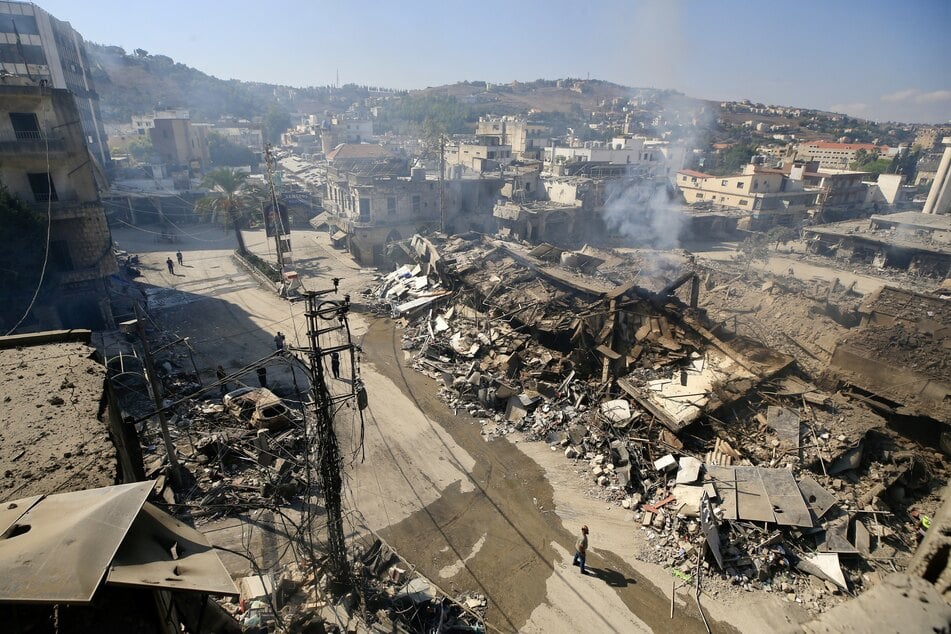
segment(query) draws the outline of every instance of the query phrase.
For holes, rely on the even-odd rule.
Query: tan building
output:
[[[322,200],[333,242],[347,248],[359,263],[381,265],[387,261],[387,245],[410,238],[413,234],[439,230],[442,223],[441,203],[445,205],[446,232],[487,230],[491,208],[502,184],[499,178],[445,179],[441,195],[437,175],[429,174],[422,168],[409,169],[406,159],[357,159],[346,162],[333,161],[328,167],[326,192]]]
[[[93,70],[88,58],[83,37],[67,23],[57,19],[35,4],[26,2],[0,2],[0,68],[3,72],[26,77],[36,81],[45,81],[54,88],[66,89],[73,93],[86,144],[92,156],[102,168],[109,169],[111,160],[99,104],[99,97],[92,78]]]
[[[798,144],[794,159],[807,162],[816,161],[821,169],[850,169],[860,151],[877,158],[889,155],[889,147],[862,143],[842,143],[823,141],[809,141]]]
[[[148,130],[155,154],[169,166],[183,166],[194,172],[204,171],[208,167],[210,159],[207,132],[212,127],[208,124],[193,124],[189,118],[177,117],[165,117],[157,116],[153,122],[153,127]]]
[[[117,271],[110,233],[98,194],[97,181],[76,103],[70,91],[41,86],[26,77],[0,76],[0,180],[9,191],[51,221],[49,244],[35,247],[48,249],[48,260],[43,285],[30,313],[19,330],[39,330],[61,328],[111,329],[113,320],[106,285],[107,278]],[[6,322],[12,314],[21,313],[29,305],[35,287],[29,284],[14,297],[5,297],[1,320]],[[12,327],[19,315],[10,323],[5,323],[4,331]]]
[[[817,193],[804,190],[802,184],[789,180],[781,170],[768,169],[748,164],[741,175],[720,177],[690,170],[682,170],[677,173],[676,183],[688,204],[709,203],[750,212],[749,229],[760,229],[780,224],[785,225],[798,224],[805,216],[807,211],[815,202]]]
[[[520,160],[530,159],[535,160],[541,160],[545,148],[550,144],[551,128],[547,124],[529,121],[516,117],[504,116],[502,117],[480,117],[476,130],[476,136],[493,139],[492,144],[502,146],[509,146],[513,157]]]
[[[447,164],[452,165],[461,165],[478,173],[491,172],[496,172],[513,161],[512,147],[508,145],[494,145],[481,142],[474,143],[458,143],[453,154],[451,148],[447,149]]]

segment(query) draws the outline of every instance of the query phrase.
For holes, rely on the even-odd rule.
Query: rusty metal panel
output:
[[[0,542],[0,602],[35,603],[89,603],[122,541],[153,487],[155,482],[150,481],[53,495],[40,500],[18,519]]]

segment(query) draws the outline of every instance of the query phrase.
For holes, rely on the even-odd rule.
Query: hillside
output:
[[[100,97],[100,105],[104,119],[109,122],[127,122],[132,115],[149,112],[158,108],[188,108],[197,120],[213,120],[224,114],[247,117],[264,114],[269,106],[277,102],[274,93],[275,86],[231,80],[221,80],[161,55],[151,55],[139,49],[136,54],[128,54],[119,47],[86,43],[93,70],[93,78]]]

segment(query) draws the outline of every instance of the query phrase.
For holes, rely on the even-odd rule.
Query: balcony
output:
[[[66,152],[66,142],[62,136],[45,136],[41,131],[17,130],[0,133],[0,154],[44,154],[48,151],[52,153]]]
[[[77,197],[73,196],[64,197],[61,195],[54,200],[47,202],[32,202],[28,204],[34,211],[46,215],[48,207],[54,220],[60,220],[74,218],[82,218],[103,213],[103,207],[101,203],[97,201],[79,201]]]

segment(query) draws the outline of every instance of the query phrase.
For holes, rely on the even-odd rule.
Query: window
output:
[[[696,193],[696,198],[703,198],[703,193],[699,192]]]
[[[11,112],[9,115],[15,134],[16,140],[37,140],[41,139],[41,135],[38,123],[38,119],[34,113],[17,113]]]
[[[721,180],[721,186],[727,186],[728,182],[725,178],[724,180]]]
[[[748,200],[744,199],[742,199],[739,201],[739,205],[744,206],[745,206],[748,204]]]
[[[390,215],[395,215],[397,208],[397,201],[395,197],[387,197],[387,213]]]
[[[737,188],[742,189],[744,188],[745,184],[743,181],[738,181],[737,184]]]
[[[359,198],[359,215],[361,219],[368,219],[370,214],[370,198]]]
[[[419,213],[421,210],[421,197],[418,195],[414,195],[412,199],[412,209],[414,213]]]
[[[35,198],[36,202],[48,202],[57,201],[58,199],[53,182],[49,173],[28,173],[28,177],[31,189]]]

